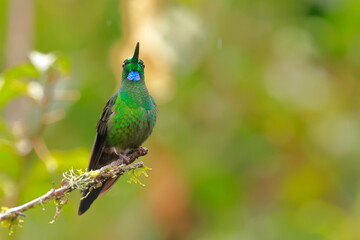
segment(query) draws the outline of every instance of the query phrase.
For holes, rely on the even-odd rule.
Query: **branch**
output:
[[[143,162],[132,163],[138,158],[147,154],[148,150],[142,147],[139,147],[129,154],[125,156],[122,156],[117,160],[95,171],[88,171],[78,174],[71,170],[63,174],[64,178],[61,182],[61,187],[56,189],[53,188],[43,195],[22,205],[7,209],[2,207],[0,214],[0,222],[2,226],[13,227],[11,226],[19,224],[19,216],[25,216],[24,212],[39,205],[43,205],[53,199],[57,202],[57,210],[54,217],[54,221],[56,219],[61,210],[62,205],[66,203],[70,192],[78,189],[82,191],[89,188],[94,189],[107,179],[122,175],[127,172],[135,169],[144,167]]]

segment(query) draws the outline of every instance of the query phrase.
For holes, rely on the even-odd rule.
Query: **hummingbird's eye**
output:
[[[140,59],[140,63],[143,69],[145,68],[144,62],[141,60]]]
[[[122,65],[123,69],[129,62],[128,60],[125,60]]]

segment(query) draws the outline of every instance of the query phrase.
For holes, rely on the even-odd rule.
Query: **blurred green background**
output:
[[[9,237],[7,228],[0,229],[0,239],[76,239],[232,239],[353,240],[360,239],[360,184],[359,180],[360,136],[360,0],[325,0],[271,1],[233,0],[216,1],[160,0],[109,0],[97,1],[75,0],[0,0],[0,167],[0,205],[10,207],[24,203],[44,193],[54,184],[58,186],[62,173],[70,168],[86,168],[95,131],[95,124],[107,100],[118,87],[122,60],[132,54],[136,41],[141,43],[140,56],[146,64],[145,74],[148,87],[158,104],[158,123],[151,137],[144,145],[149,148],[149,154],[142,159],[152,170],[149,177],[141,179],[147,187],[126,183],[130,176],[124,176],[111,191],[96,201],[90,210],[81,217],[76,216],[80,193],[73,193],[56,223],[48,224],[56,210],[53,203],[28,211],[23,226]]]

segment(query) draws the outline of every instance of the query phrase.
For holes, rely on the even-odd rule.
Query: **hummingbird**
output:
[[[96,126],[97,132],[92,148],[88,169],[91,170],[96,170],[122,157],[126,157],[125,155],[141,145],[150,135],[155,125],[157,112],[155,102],[148,92],[144,79],[144,62],[139,57],[139,43],[137,43],[133,56],[125,59],[122,65],[122,79],[120,87],[116,93],[108,100],[98,121]],[[83,192],[83,196],[78,211],[79,216],[88,210],[93,202],[100,196],[109,190],[120,176],[107,180],[99,187],[91,190],[89,189]]]

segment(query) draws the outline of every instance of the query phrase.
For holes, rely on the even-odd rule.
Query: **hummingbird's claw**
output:
[[[119,154],[119,157],[122,158],[123,162],[127,165],[129,165],[131,163],[131,159],[127,156],[124,154]]]

